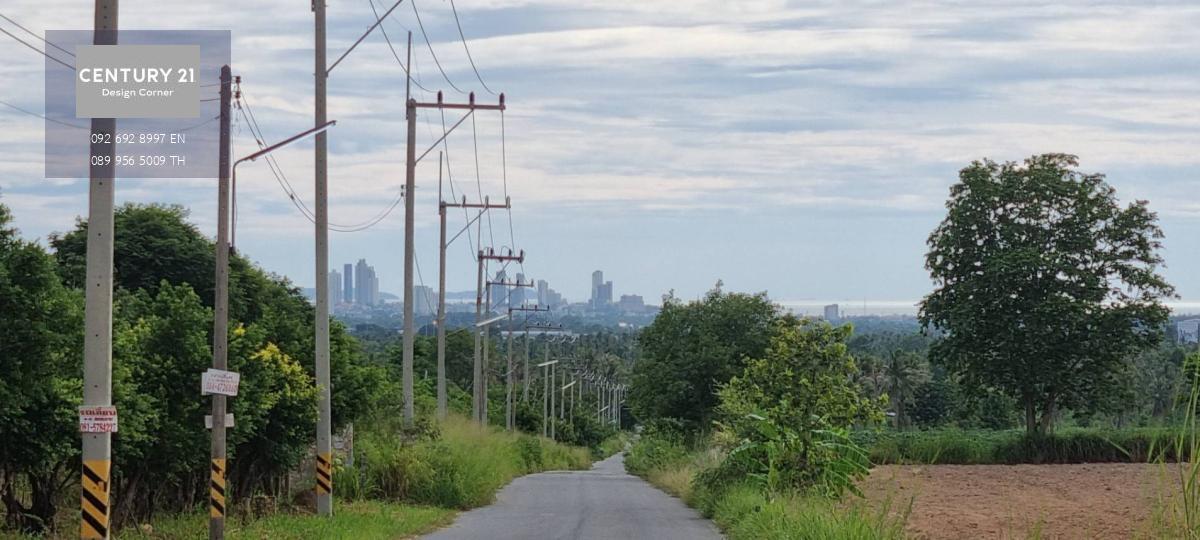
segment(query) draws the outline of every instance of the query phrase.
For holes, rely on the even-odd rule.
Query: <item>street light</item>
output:
[[[234,212],[234,225],[231,232],[231,245],[236,246],[236,196],[237,190],[236,176],[237,166],[242,163],[248,161],[255,161],[260,157],[288,145],[300,140],[323,132],[337,124],[335,119],[295,135],[273,145],[268,146],[258,151],[239,159],[233,164],[231,178],[233,195],[232,205]]]

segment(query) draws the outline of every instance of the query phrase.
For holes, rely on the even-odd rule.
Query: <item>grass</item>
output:
[[[589,449],[567,446],[541,437],[504,431],[494,427],[480,427],[464,417],[452,416],[436,428],[440,436],[414,443],[405,441],[398,428],[381,423],[359,431],[355,447],[355,467],[337,466],[334,481],[337,502],[332,520],[302,512],[286,511],[255,518],[231,517],[227,523],[227,538],[269,539],[375,539],[408,538],[450,523],[457,511],[490,504],[498,490],[518,476],[549,470],[588,469],[593,459]],[[124,527],[115,537],[123,539],[178,539],[207,538],[207,514],[198,512],[155,518],[149,525]],[[77,498],[62,505],[62,521],[54,538],[72,538],[78,535]],[[0,531],[0,539],[26,537]],[[609,443],[610,447],[623,448],[623,439]]]
[[[1192,456],[1192,447],[1173,444],[1182,433],[1177,429],[1145,428],[1119,430],[1103,429],[1068,428],[1048,435],[1031,437],[1019,430],[992,431],[984,430],[946,430],[861,432],[854,434],[855,440],[869,449],[871,461],[876,464],[1054,464],[1079,463],[1144,463],[1157,459],[1173,462]]]
[[[591,456],[587,449],[566,446],[541,437],[504,431],[491,427],[482,428],[464,418],[452,416],[442,423],[440,439],[411,444],[404,443],[396,431],[384,429],[364,433],[357,443],[356,468],[340,469],[335,476],[335,486],[347,486],[344,495],[354,498],[388,500],[461,509],[467,509],[489,504],[499,489],[518,476],[548,470],[576,470],[590,468]]]
[[[326,518],[306,513],[283,512],[256,519],[244,519],[234,516],[227,519],[226,538],[234,540],[240,539],[305,540],[313,538],[332,539],[370,539],[387,540],[411,537],[431,531],[450,523],[456,512],[450,509],[373,501],[355,501],[337,504],[333,518]],[[140,527],[125,527],[114,536],[120,540],[187,540],[207,538],[208,517],[206,513],[197,512],[186,514],[162,517]],[[78,519],[47,538],[56,539],[76,538],[78,534]],[[11,539],[25,539],[30,537],[1,533],[0,538]]]
[[[888,540],[905,538],[904,527],[908,511],[892,512],[889,504],[875,510],[858,500],[842,502],[797,494],[783,494],[772,497],[756,486],[737,484],[713,493],[693,481],[698,473],[717,464],[722,457],[717,451],[710,449],[690,452],[678,444],[656,440],[642,439],[634,443],[627,456],[627,465],[633,461],[630,471],[695,508],[715,522],[731,540]]]

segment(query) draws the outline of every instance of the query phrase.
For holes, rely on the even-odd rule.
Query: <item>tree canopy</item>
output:
[[[718,288],[710,292],[702,299],[687,304],[668,299],[655,321],[644,329],[638,339],[641,355],[634,367],[629,399],[632,412],[640,419],[673,418],[685,421],[693,427],[703,427],[712,420],[718,400],[715,393],[718,387],[743,371],[747,358],[761,358],[765,353],[775,330],[775,322],[782,317],[778,308],[762,294],[725,293]]]
[[[946,204],[947,216],[929,236],[926,264],[936,287],[921,303],[920,317],[925,329],[942,331],[929,354],[975,389],[996,389],[1016,399],[1024,407],[1027,431],[1037,434],[1051,430],[1056,413],[1062,407],[1087,407],[1118,383],[1122,365],[1135,352],[1154,346],[1160,339],[1169,312],[1160,300],[1175,293],[1159,272],[1162,233],[1145,200],[1122,206],[1104,175],[1079,173],[1075,156],[1048,153],[1019,162],[976,161],[962,170]]]

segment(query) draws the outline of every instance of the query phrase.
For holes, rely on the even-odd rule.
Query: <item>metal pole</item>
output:
[[[315,271],[316,310],[315,317],[315,367],[319,398],[317,431],[316,480],[316,506],[318,515],[331,516],[333,510],[332,487],[332,429],[329,330],[328,273],[328,211],[327,166],[327,133],[319,132],[315,139],[315,234],[316,238]],[[326,65],[326,9],[325,0],[312,0],[315,14],[315,127],[326,123],[327,72]]]
[[[473,387],[472,391],[473,397],[472,417],[478,423],[482,424],[481,415],[482,408],[481,404],[482,382],[483,376],[481,358],[481,349],[482,341],[480,333],[482,329],[477,326],[473,330],[474,336],[473,377]],[[484,251],[479,249],[477,259],[478,270],[477,279],[476,318],[476,324],[482,321],[483,287],[484,277]]]
[[[403,422],[406,427],[412,427],[414,412],[413,371],[414,343],[415,339],[414,322],[414,258],[416,138],[416,101],[410,97],[407,101],[407,144],[405,198],[404,272],[403,313],[403,332],[402,383],[404,403]],[[409,32],[408,62],[411,66],[411,32]],[[411,84],[411,74],[406,78],[407,84]]]
[[[113,259],[114,242],[115,118],[92,118],[90,155],[109,157],[107,165],[89,165],[89,214],[87,235],[83,393],[82,405],[87,406],[111,406]],[[108,538],[111,453],[111,433],[82,433],[81,519],[80,538]],[[98,45],[117,45],[118,15],[118,0],[95,0],[93,44]]]
[[[230,156],[231,71],[228,65],[221,67],[220,80],[220,114],[217,235],[215,258],[213,357],[213,369],[227,370],[228,334],[229,236]],[[222,394],[212,394],[211,462],[210,467],[210,512],[209,535],[211,540],[218,540],[224,538],[224,522],[226,503],[226,433],[225,428],[226,396]]]
[[[445,327],[446,316],[445,308],[446,270],[446,219],[447,210],[441,195],[442,161],[441,153],[439,153],[439,215],[440,219],[439,280],[437,334],[437,416],[438,420],[445,420],[447,413],[446,372],[445,358],[446,354]]]

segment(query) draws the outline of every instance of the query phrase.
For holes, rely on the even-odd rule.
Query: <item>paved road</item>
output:
[[[427,536],[426,540],[505,540],[556,539],[589,540],[641,539],[656,540],[716,540],[722,538],[714,525],[678,500],[658,490],[642,480],[625,472],[621,454],[595,464],[591,470],[540,473],[519,478],[499,492],[495,504],[463,513],[452,526]]]

